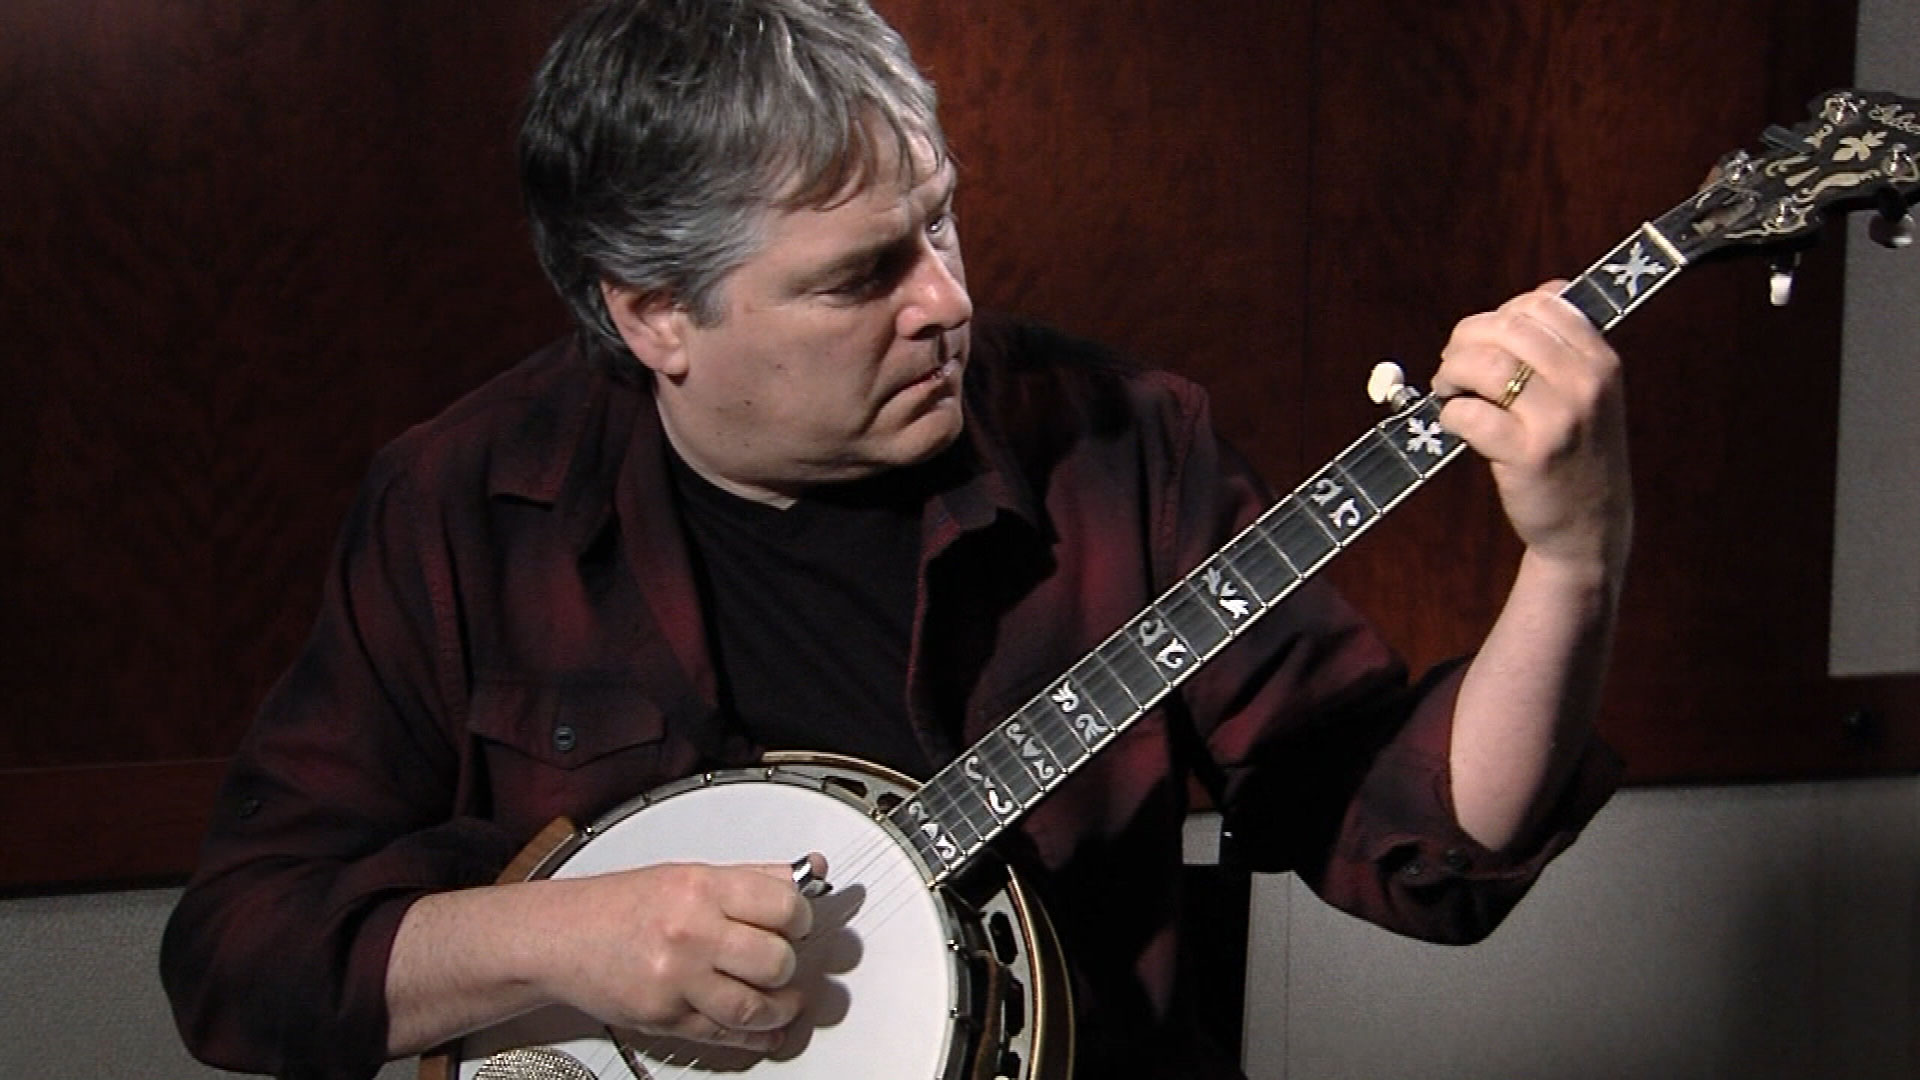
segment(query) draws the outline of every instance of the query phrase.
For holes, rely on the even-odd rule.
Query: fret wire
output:
[[[1329,470],[1337,474],[1344,482],[1347,488],[1361,497],[1366,503],[1366,509],[1378,514],[1378,504],[1372,499],[1370,494],[1357,479],[1351,470],[1351,466],[1360,449],[1374,434],[1369,428],[1330,463]]]
[[[1303,579],[1309,576],[1323,563],[1340,550],[1340,545],[1314,513],[1304,507],[1297,495],[1289,495],[1282,503],[1284,509],[1272,515],[1273,520],[1267,529],[1268,538],[1294,568],[1296,576]]]
[[[1395,458],[1400,465],[1412,476],[1411,482],[1392,499],[1382,507],[1383,513],[1387,506],[1393,505],[1407,493],[1419,486],[1425,479],[1416,460],[1412,457],[1410,451],[1401,447],[1390,429],[1393,425],[1392,421],[1384,422],[1375,429],[1378,445],[1382,447]]]
[[[1167,647],[1163,644],[1166,634],[1155,634],[1151,628],[1165,624],[1156,607],[1150,605],[1144,617],[1137,620],[1121,633],[1111,637],[1097,649],[1096,653],[1118,679],[1143,711],[1165,691],[1166,680],[1146,649],[1152,646]]]
[[[1089,756],[1098,740],[1091,740],[1081,733],[1079,724],[1075,722],[1075,715],[1083,701],[1070,671],[1045,688],[1035,697],[1034,704],[1045,712],[1057,731],[1063,732],[1072,739],[1071,750],[1079,760]]]
[[[1100,747],[1113,731],[1106,712],[1098,707],[1084,681],[1084,672],[1097,669],[1097,665],[1078,664],[1044,693],[1047,702],[1056,712],[1057,717],[1069,730],[1089,755]]]
[[[1036,700],[1047,712],[1052,722],[1072,740],[1072,748],[1081,761],[1090,756],[1101,740],[1086,731],[1081,717],[1085,716],[1083,695],[1077,689],[1069,673],[1041,692]]]
[[[1257,522],[1232,543],[1227,558],[1240,578],[1263,605],[1270,607],[1289,592],[1300,579],[1286,559],[1266,536],[1262,520]]]
[[[1231,630],[1220,613],[1215,611],[1212,597],[1190,575],[1170,591],[1172,599],[1163,598],[1155,606],[1166,612],[1169,624],[1198,660],[1209,658],[1223,644],[1231,640]]]
[[[934,880],[938,881],[962,864],[965,857],[957,844],[953,844],[954,854],[950,859],[941,852],[936,841],[927,835],[921,826],[926,823],[913,820],[910,808],[918,804],[925,812],[925,805],[917,796],[903,803],[890,817],[911,842],[929,870],[933,872]],[[935,827],[940,827],[940,822],[934,821]]]
[[[1108,727],[1123,728],[1136,717],[1136,704],[1124,685],[1098,656],[1091,654],[1069,670],[1077,685],[1085,694]]]
[[[1084,714],[1089,706],[1101,722],[1091,738],[1046,693],[1019,714],[1036,747],[1054,761],[1062,779],[1232,639],[1229,617],[1214,609],[1206,581],[1209,570],[1224,584],[1229,576],[1252,592],[1247,576],[1232,560],[1237,551],[1231,544],[1162,595],[1126,632],[1115,634],[1050,690],[1073,689],[1084,699],[1076,702]],[[1371,430],[1292,497],[1277,504],[1243,534],[1251,544],[1238,552],[1263,551],[1269,567],[1290,569],[1296,559],[1307,563],[1309,573],[1376,521],[1383,508],[1396,503],[1424,479],[1389,437]],[[959,811],[956,825],[948,825],[949,838],[971,852],[990,840],[1002,825],[997,816],[983,831],[968,807],[973,802],[987,816],[993,812],[982,790],[957,776],[949,781],[961,795],[941,789],[931,793]],[[1365,503],[1367,513],[1318,513],[1298,495],[1318,488]],[[1136,704],[1131,716],[1117,723],[1091,689],[1104,676],[1107,694],[1116,688]],[[1382,455],[1401,476],[1412,480],[1389,491],[1367,481],[1381,469],[1373,459]],[[1043,795],[1049,785],[1033,771],[1031,759],[1000,746],[1018,765]],[[1305,578],[1295,570],[1281,597]],[[1345,528],[1344,539],[1332,530]]]
[[[1212,615],[1226,627],[1229,641],[1265,612],[1266,606],[1234,562],[1230,548],[1224,549],[1187,579],[1194,584],[1194,591],[1208,607]]]
[[[968,859],[998,834],[1003,825],[989,807],[984,794],[962,770],[966,761],[973,755],[969,754],[955,760],[949,770],[953,773],[949,781],[952,792],[950,799],[962,828],[953,829],[954,836],[962,849],[962,861]]]
[[[922,787],[923,797],[928,798],[930,812],[947,824],[951,835],[964,846],[978,837],[980,820],[968,810],[979,804],[972,784],[961,772],[966,755],[953,760]]]
[[[997,774],[984,749],[976,748],[964,755],[962,772],[979,801],[990,817],[990,826],[982,833],[983,839],[989,839],[1009,820],[1017,814],[1021,807],[1019,802],[1011,798]]]
[[[1568,296],[1602,332],[1610,330],[1673,279],[1687,266],[1687,259],[1659,228],[1650,222],[1643,225],[1585,271],[1574,285],[1564,289],[1562,295],[1574,294],[1584,300],[1590,292],[1602,298],[1610,312],[1600,312],[1597,320],[1589,305]],[[1673,217],[1689,205],[1683,204],[1666,217]]]
[[[997,733],[1004,738],[1015,757],[1044,792],[1063,778],[1065,770],[1033,730],[1027,715],[1035,708],[1030,702],[996,729]]]
[[[922,789],[922,800],[931,816],[946,826],[949,836],[963,848],[976,847],[980,837],[978,824],[966,810],[973,800],[973,789],[958,771],[961,758],[953,763],[939,772]]]
[[[1411,411],[1382,423],[1381,428],[1388,442],[1420,476],[1420,480],[1402,494],[1403,498],[1452,459],[1464,446],[1464,442],[1443,428],[1438,419],[1443,403],[1428,395]],[[1405,440],[1405,447],[1388,433],[1389,429],[1402,425],[1401,433]]]
[[[1377,431],[1368,432],[1357,441],[1350,453],[1342,456],[1347,476],[1373,506],[1376,517],[1419,483],[1421,477],[1394,446],[1392,440]]]
[[[1152,694],[1155,701],[1184,679],[1187,673],[1206,659],[1174,622],[1167,608],[1178,603],[1185,581],[1170,588],[1148,609],[1153,617],[1137,620],[1134,631],[1140,635],[1137,644],[1141,646],[1138,657],[1147,661],[1153,673],[1163,685]]]
[[[1065,772],[1070,772],[1086,758],[1089,749],[1073,730],[1071,724],[1063,717],[1043,693],[1022,710],[1036,736]]]
[[[914,848],[916,853],[929,872],[937,878],[950,868],[945,860],[941,858],[930,842],[917,830],[909,828],[902,831]]]
[[[1583,276],[1568,285],[1560,295],[1574,305],[1593,326],[1603,328],[1609,326],[1619,313],[1603,289],[1589,276]]]
[[[1076,668],[1096,669],[1105,676],[1104,685],[1118,688],[1119,694],[1113,712],[1137,714],[1145,711],[1145,706],[1135,691],[1106,658],[1104,654],[1109,648],[1130,648],[1131,644],[1122,632],[1111,636],[1083,658]]]
[[[1045,790],[1038,779],[1019,758],[1002,731],[997,729],[978,744],[984,757],[989,761],[1002,786],[1020,807],[1030,806]]]
[[[1317,520],[1340,547],[1344,547],[1377,513],[1377,509],[1344,469],[1340,458],[1335,458],[1309,484],[1305,501]]]
[[[963,862],[976,850],[981,846],[981,838],[977,830],[965,816],[952,813],[953,807],[949,798],[947,807],[948,815],[941,819],[948,836],[960,849],[958,861]]]

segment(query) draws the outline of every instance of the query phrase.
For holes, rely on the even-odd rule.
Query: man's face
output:
[[[971,310],[952,205],[955,176],[951,163],[914,170],[915,181],[884,180],[827,208],[771,211],[760,250],[725,279],[720,290],[721,319],[703,327],[682,311],[671,316],[671,348],[651,355],[637,347],[635,352],[657,373],[656,392],[669,436],[687,461],[714,483],[749,497],[782,503],[813,484],[850,479],[926,460],[952,443],[962,431],[961,377],[967,360]]]

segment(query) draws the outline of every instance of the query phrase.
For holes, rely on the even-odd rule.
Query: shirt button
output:
[[[235,814],[242,819],[249,819],[258,814],[262,807],[262,802],[258,798],[248,797],[240,800],[235,807]]]
[[[1443,857],[1443,861],[1447,867],[1457,873],[1465,873],[1471,866],[1472,860],[1463,849],[1454,848],[1446,851]]]
[[[1413,859],[1401,866],[1400,873],[1408,879],[1418,879],[1424,876],[1427,870],[1426,864],[1417,859]]]
[[[570,753],[575,747],[577,743],[577,737],[575,729],[571,725],[561,724],[554,728],[552,737],[554,748],[561,753]]]

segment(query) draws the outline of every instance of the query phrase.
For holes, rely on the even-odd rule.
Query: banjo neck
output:
[[[1034,806],[1458,455],[1465,445],[1438,423],[1443,400],[1401,387],[1393,395],[1394,414],[1379,422],[947,766],[886,816],[911,842],[932,887],[947,882]],[[1814,118],[1792,129],[1769,128],[1761,155],[1738,151],[1722,160],[1711,183],[1661,217],[1643,224],[1560,293],[1603,333],[1613,329],[1682,271],[1711,257],[1747,251],[1790,252],[1811,242],[1827,215],[1870,206],[1911,234],[1904,207],[1920,195],[1920,120],[1914,101],[1888,94],[1837,91],[1813,102]],[[1784,305],[1791,278],[1777,261],[1773,300]]]
[[[1439,425],[1440,401],[1427,395],[1372,428],[1085,656],[933,777],[889,815],[913,845],[929,872],[928,885],[943,884],[1069,776],[1079,769],[1462,451],[1465,444]]]
[[[1326,565],[1463,451],[1465,444],[1439,424],[1443,399],[1405,389],[1397,412],[1375,425],[947,766],[890,814],[930,870],[929,885],[943,884],[1054,789]],[[1609,331],[1687,265],[1661,228],[1685,206],[1642,226],[1561,292],[1600,330]]]

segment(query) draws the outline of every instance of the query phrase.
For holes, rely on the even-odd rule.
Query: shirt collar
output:
[[[1027,478],[1010,446],[1000,435],[994,417],[989,414],[985,396],[977,391],[979,367],[969,366],[967,418],[962,444],[955,449],[965,479],[945,491],[938,499],[945,514],[961,532],[989,527],[1004,514],[1037,532],[1044,531],[1044,513]]]
[[[492,446],[487,468],[488,497],[522,501],[548,507],[559,515],[576,551],[584,552],[611,518],[615,488],[623,468],[634,423],[652,414],[651,396],[644,388],[616,379],[588,356],[586,348],[577,334],[538,351],[510,376],[518,381],[509,391],[523,401],[518,422]]]

